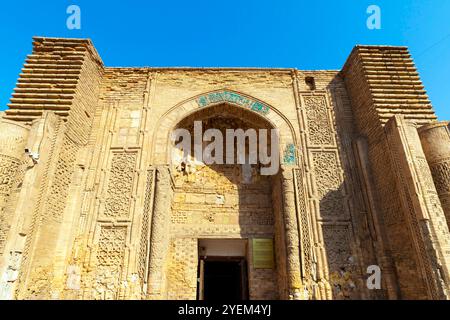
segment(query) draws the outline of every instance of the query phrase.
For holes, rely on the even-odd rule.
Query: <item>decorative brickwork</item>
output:
[[[302,269],[302,275],[306,283],[310,286],[314,276],[312,268],[313,266],[312,247],[311,228],[311,224],[307,209],[306,198],[304,180],[304,175],[301,169],[295,169],[296,187],[296,200],[298,207],[298,218],[299,220],[301,240],[301,255],[302,261],[301,265]]]
[[[450,132],[448,126],[448,122],[438,122],[419,128],[419,134],[426,158],[430,168],[434,184],[444,211],[447,221],[448,226],[450,226],[450,145]]]
[[[405,193],[404,197],[398,196],[404,188],[414,188],[409,183],[418,183],[406,180],[411,174],[410,169],[399,168],[397,155],[403,153],[399,140],[389,144],[384,126],[395,115],[403,115],[406,121],[414,123],[418,126],[429,124],[436,119],[435,115],[411,58],[407,49],[403,47],[380,47],[358,46],[352,52],[342,72],[351,102],[357,133],[366,137],[368,145],[366,156],[368,160],[373,178],[367,181],[371,186],[375,200],[377,228],[391,250],[397,288],[390,291],[391,296],[413,299],[433,298],[433,294],[428,290],[426,277],[431,275],[429,270],[420,260],[424,254],[425,248],[424,238],[419,237],[420,226],[418,226],[411,205],[421,196]],[[419,150],[419,146],[414,144],[413,148]],[[410,228],[404,227],[412,223]],[[386,264],[385,269],[390,268]]]
[[[20,186],[25,172],[26,160],[23,156],[23,150],[28,132],[27,128],[8,122],[2,122],[0,126],[3,133],[0,137],[0,255],[3,254],[11,227],[13,220],[13,214],[18,191],[20,191]]]
[[[326,101],[324,96],[305,96],[304,99],[307,120],[307,124],[309,132],[308,138],[311,145],[332,145],[334,141],[333,137],[334,134],[331,128],[330,119],[329,115]]]
[[[93,297],[96,299],[117,299],[119,292],[121,280],[121,271],[123,267],[127,229],[126,227],[108,227],[106,226],[101,228],[96,257],[98,262],[97,266]]]
[[[36,37],[33,42],[33,52],[28,56],[7,110],[0,121],[0,299],[195,299],[204,296],[204,264],[209,258],[239,262],[242,293],[252,299],[449,299],[450,136],[447,123],[438,122],[407,49],[403,47],[356,46],[341,71],[303,71],[294,69],[174,68],[113,68],[104,66],[90,40],[45,38]],[[277,153],[281,159],[278,172],[271,176],[260,175],[261,164],[205,164],[193,158],[184,163],[173,163],[171,134],[176,127],[192,131],[196,120],[202,120],[204,129],[278,129]],[[371,264],[381,267],[381,290],[369,290],[366,285],[366,270]]]
[[[64,139],[60,157],[56,165],[55,179],[50,189],[50,193],[48,201],[48,214],[44,219],[53,219],[57,221],[60,221],[65,208],[69,192],[69,188],[75,168],[76,153],[79,147],[70,140],[69,138]]]
[[[112,160],[112,166],[109,179],[107,193],[104,215],[108,217],[121,218],[126,218],[128,217],[133,185],[136,160],[136,153],[114,153]]]
[[[139,267],[138,271],[141,282],[143,285],[147,280],[147,269],[149,253],[150,245],[150,237],[151,217],[153,205],[155,175],[155,169],[149,169],[147,172],[147,179],[145,193],[146,191],[144,209],[142,220],[142,224],[140,244],[139,261]]]

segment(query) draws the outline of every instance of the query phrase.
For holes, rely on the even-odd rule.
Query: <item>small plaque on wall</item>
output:
[[[253,268],[258,269],[274,269],[274,257],[273,238],[253,238],[252,241]]]

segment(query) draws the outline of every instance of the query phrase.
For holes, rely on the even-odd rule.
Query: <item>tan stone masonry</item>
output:
[[[0,299],[197,299],[204,296],[208,261],[226,261],[240,265],[241,293],[251,299],[450,299],[449,183],[450,136],[447,123],[438,121],[407,48],[384,46],[355,46],[342,70],[306,71],[293,69],[233,68],[113,68],[105,66],[90,40],[34,37],[32,52],[26,60],[10,102],[0,121]],[[170,138],[174,129],[184,127],[190,130],[194,121],[221,129],[279,129],[280,170],[273,176],[260,176],[258,166],[233,165],[173,164],[170,155],[174,148]],[[367,268],[372,265],[381,267],[381,289],[372,291],[366,286]],[[217,244],[218,256],[203,256],[200,243]],[[272,244],[273,256],[261,258],[258,243]],[[242,252],[226,254],[226,244],[242,243]],[[271,260],[264,268],[257,262],[262,258]]]

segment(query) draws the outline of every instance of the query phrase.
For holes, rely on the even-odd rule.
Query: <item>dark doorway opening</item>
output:
[[[226,259],[222,258],[214,259],[209,258],[200,260],[200,277],[201,281],[199,291],[199,299],[207,301],[227,301],[232,300],[236,301],[248,299],[247,267],[245,259],[234,258]]]

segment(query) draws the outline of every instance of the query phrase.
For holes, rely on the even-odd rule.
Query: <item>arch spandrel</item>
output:
[[[263,101],[249,95],[236,91],[225,89],[208,92],[195,96],[181,102],[173,107],[162,116],[158,121],[155,128],[153,150],[153,161],[155,165],[169,164],[169,157],[170,135],[177,124],[187,117],[200,110],[222,104],[231,107],[242,108],[260,117],[269,123],[270,127],[277,128],[280,134],[280,154],[285,165],[296,165],[298,162],[297,141],[293,127],[287,118],[278,109]]]

